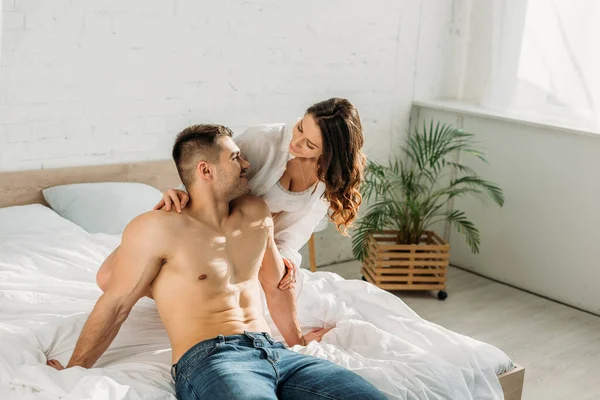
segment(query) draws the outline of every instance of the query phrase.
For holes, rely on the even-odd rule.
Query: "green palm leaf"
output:
[[[381,231],[393,224],[393,217],[398,215],[396,202],[388,200],[382,200],[372,205],[367,212],[358,222],[356,229],[354,230],[352,248],[354,257],[362,261],[367,257],[368,248],[368,243],[370,235],[374,232]]]
[[[451,181],[450,186],[468,185],[472,188],[480,188],[486,191],[496,204],[500,206],[504,206],[504,195],[502,190],[500,187],[477,176],[465,176]]]
[[[480,238],[478,229],[474,225],[472,222],[467,219],[465,213],[461,211],[455,210],[450,213],[446,216],[446,220],[452,224],[456,228],[459,233],[463,233],[465,237],[466,241],[470,246],[473,253],[478,253],[479,251]]]

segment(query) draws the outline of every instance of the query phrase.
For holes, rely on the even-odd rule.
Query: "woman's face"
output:
[[[293,156],[301,158],[318,158],[322,153],[323,140],[321,131],[312,115],[307,114],[295,124],[293,131],[293,137],[289,147],[289,151]]]

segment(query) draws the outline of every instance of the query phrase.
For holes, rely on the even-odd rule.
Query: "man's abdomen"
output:
[[[176,292],[166,300],[155,292],[155,299],[159,313],[168,333],[173,351],[173,360],[175,361],[191,347],[202,341],[222,335],[226,336],[240,334],[246,331],[255,332],[271,332],[264,318],[259,293],[253,293],[221,294],[209,299],[204,296],[183,296],[177,300],[173,301],[177,296]]]

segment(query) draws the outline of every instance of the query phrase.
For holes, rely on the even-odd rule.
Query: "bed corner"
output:
[[[525,368],[520,366],[516,365],[514,369],[499,376],[500,383],[504,393],[504,400],[522,400],[523,383],[524,383]]]

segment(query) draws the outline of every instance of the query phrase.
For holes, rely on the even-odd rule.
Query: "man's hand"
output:
[[[303,335],[304,342],[304,346],[308,345],[310,342],[315,341],[319,342],[321,341],[323,336],[327,333],[334,328],[315,328],[308,332],[307,334]]]
[[[59,371],[65,369],[59,361],[55,360],[48,360],[47,363],[47,365]]]
[[[292,289],[295,287],[296,279],[296,267],[292,260],[282,257],[282,259],[286,268],[286,274],[282,279],[279,284],[279,289],[282,290]]]

